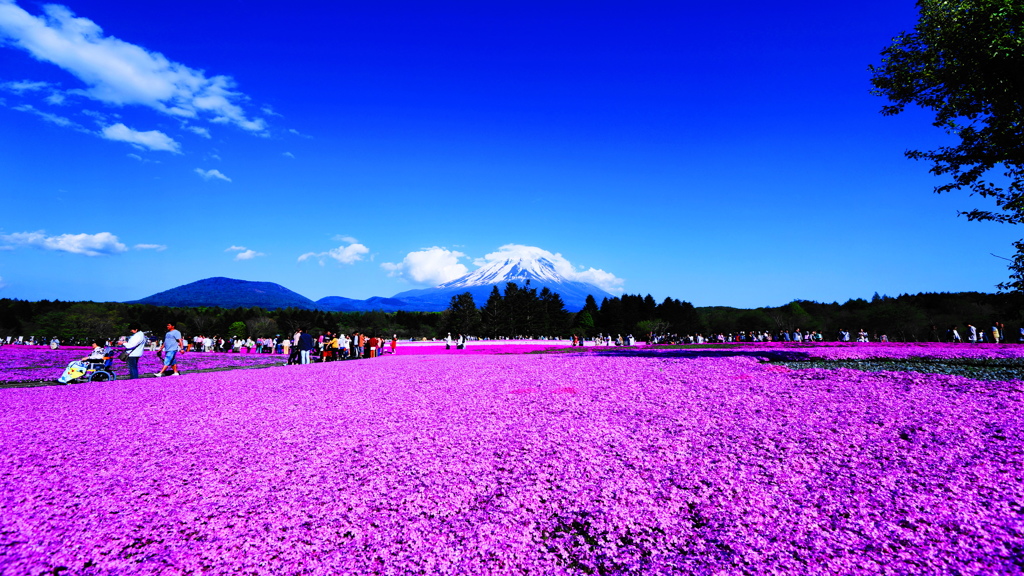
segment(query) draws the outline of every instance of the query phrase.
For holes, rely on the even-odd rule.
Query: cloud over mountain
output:
[[[242,246],[234,246],[234,245],[225,250],[225,252],[237,252],[234,261],[241,261],[250,260],[260,256],[265,256],[265,254]]]
[[[558,276],[567,281],[581,282],[594,285],[611,293],[621,292],[624,281],[613,274],[600,269],[591,268],[585,269],[575,267],[559,253],[553,253],[538,247],[513,244],[507,244],[502,246],[495,252],[490,253],[481,258],[474,261],[477,266],[481,267],[509,261],[520,262],[548,261]]]
[[[468,257],[464,253],[437,246],[411,252],[400,263],[382,263],[381,267],[389,272],[389,276],[401,278],[413,283],[434,286],[455,282],[464,285],[487,284],[495,278],[503,277],[509,271],[504,269],[514,266],[530,271],[534,276],[554,281],[579,282],[593,285],[610,293],[621,292],[624,280],[606,271],[592,268],[584,269],[575,267],[559,253],[553,253],[538,247],[515,244],[505,244],[497,250],[473,261],[478,269],[471,272],[460,260]]]
[[[298,262],[301,262],[312,259],[317,260],[322,267],[328,257],[342,264],[352,264],[362,260],[364,255],[369,253],[369,249],[364,245],[357,242],[355,238],[347,237],[336,237],[335,239],[348,243],[325,252],[310,252],[302,254],[298,258]]]
[[[436,246],[421,250],[411,252],[399,263],[382,263],[381,267],[389,272],[389,276],[402,278],[415,283],[431,285],[439,284],[456,279],[468,273],[467,267],[458,261],[467,256],[463,253]]]

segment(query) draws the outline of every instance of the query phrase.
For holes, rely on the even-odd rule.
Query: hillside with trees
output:
[[[291,334],[301,326],[311,331],[358,332],[403,338],[443,338],[448,333],[486,338],[557,337],[631,334],[644,341],[649,334],[692,335],[737,334],[741,332],[817,331],[832,341],[841,328],[855,332],[863,329],[876,336],[886,334],[891,341],[931,341],[944,339],[948,327],[970,324],[987,331],[994,322],[1002,322],[1013,337],[1024,321],[1024,293],[926,293],[893,297],[875,294],[870,300],[853,299],[841,304],[797,300],[781,306],[750,309],[723,307],[694,307],[691,303],[668,297],[658,304],[650,295],[626,295],[603,299],[599,305],[592,296],[578,313],[567,312],[558,293],[509,283],[502,292],[495,287],[481,306],[467,293],[454,296],[445,312],[331,312],[293,308],[270,310],[259,308],[180,308],[118,303],[0,300],[0,338],[24,336],[43,341],[56,336],[65,342],[78,342],[127,334],[130,324],[159,335],[168,321],[173,321],[184,334],[230,337],[270,337]]]

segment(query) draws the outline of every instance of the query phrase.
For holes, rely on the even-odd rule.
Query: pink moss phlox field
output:
[[[0,382],[34,382],[55,380],[63,371],[68,363],[88,355],[92,349],[88,347],[66,347],[53,351],[47,346],[14,345],[0,347]],[[436,355],[443,354],[463,356],[502,354],[517,354],[551,349],[566,346],[566,342],[536,341],[496,341],[481,343],[473,343],[463,350],[447,349],[443,343],[400,344],[396,355]],[[283,364],[288,358],[282,354],[190,352],[178,354],[178,370],[185,372],[214,369],[259,367]],[[140,374],[151,374],[161,369],[162,362],[153,351],[146,351],[140,359],[139,366]],[[116,359],[112,367],[118,378],[126,378],[129,374],[127,364]],[[385,358],[390,356],[390,348],[386,348]]]
[[[0,390],[0,573],[9,574],[645,574],[1019,574],[1024,563],[1024,436],[1019,385],[912,373],[817,369],[791,370],[745,357],[707,358],[616,357],[592,355],[403,355],[386,359],[192,374],[181,377]]]
[[[827,360],[890,359],[928,358],[940,360],[947,359],[1017,358],[1024,357],[1024,346],[1017,344],[973,344],[917,343],[833,343],[827,346],[815,345],[808,348],[792,348],[809,353],[812,357]]]
[[[810,358],[826,360],[906,359],[914,358],[947,359],[1018,358],[1024,357],[1024,344],[976,344],[922,343],[835,342],[813,343],[796,343],[772,342],[770,343],[735,343],[723,345],[712,349],[737,352],[752,353],[761,351],[772,353],[794,353],[805,354]],[[687,346],[669,348],[654,346],[645,350],[671,352],[677,350],[689,350],[695,352],[708,349]]]
[[[0,382],[30,382],[54,380],[59,377],[69,362],[80,359],[90,354],[91,348],[85,347],[65,347],[54,351],[46,346],[0,346]],[[283,363],[287,359],[281,354],[265,354],[185,352],[178,356],[178,370],[185,371],[224,368],[265,366]],[[140,359],[139,368],[141,374],[154,373],[162,367],[162,362],[154,352],[146,351]],[[127,363],[115,359],[113,365],[114,372],[118,378],[128,378]]]

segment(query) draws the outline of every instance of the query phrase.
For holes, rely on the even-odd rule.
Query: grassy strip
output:
[[[933,359],[916,357],[907,359],[826,360],[792,361],[777,361],[772,363],[786,366],[795,369],[819,368],[824,369],[832,369],[847,368],[870,372],[894,371],[915,372],[927,374],[957,375],[977,380],[996,381],[1024,380],[1024,359],[1019,358],[967,359]]]

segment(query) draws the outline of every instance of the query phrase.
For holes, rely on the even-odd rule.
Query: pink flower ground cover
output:
[[[1024,357],[1024,345],[1016,344],[958,344],[936,343],[836,343],[819,344],[790,344],[780,343],[769,349],[805,352],[811,357],[826,360],[897,359],[924,358],[941,360],[946,359],[1018,358]]]
[[[784,368],[745,357],[707,358],[612,357],[589,354],[539,355],[399,355],[378,360],[190,374],[184,377],[0,390],[0,574],[894,574],[1019,574],[1024,566],[1024,435],[1019,384],[907,373]]]
[[[52,381],[60,376],[69,362],[88,356],[92,347],[64,347],[53,351],[47,346],[0,346],[0,382],[25,382]],[[201,352],[184,352],[177,357],[179,370],[187,371],[244,367],[253,367],[280,364],[286,361],[286,357],[278,354],[248,354]],[[146,351],[140,359],[139,366],[140,374],[153,374],[162,367],[162,362],[154,352]],[[115,375],[119,378],[127,378],[129,373],[126,363],[115,359],[113,366]]]
[[[627,349],[615,348],[589,348],[585,350],[597,352],[607,351],[627,353],[631,350],[641,350],[648,354],[659,353],[669,356],[675,354],[682,356],[746,355],[755,356],[763,352],[765,357],[772,358],[792,356],[807,359],[834,360],[858,360],[877,359],[898,360],[920,358],[936,360],[1024,358],[1024,344],[967,344],[927,343],[865,343],[843,342],[805,343],[771,342],[767,343],[730,343],[718,345],[686,346],[639,346]]]

